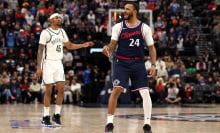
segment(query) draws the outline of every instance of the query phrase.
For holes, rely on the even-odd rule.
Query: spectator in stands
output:
[[[69,17],[67,13],[67,10],[63,8],[62,11],[62,15],[61,13],[62,19],[62,24],[63,26],[67,26],[71,24],[70,23]]]
[[[173,56],[174,56],[177,48],[177,42],[173,36],[171,36],[169,41],[168,42],[168,47],[169,53]]]
[[[27,36],[25,35],[24,34],[24,29],[20,29],[20,31],[17,36],[16,39],[16,44],[17,48],[20,48],[18,49],[22,48],[26,48],[26,46],[28,42]]]
[[[168,70],[169,77],[175,76],[176,77],[180,77],[180,69],[179,68],[175,63],[169,72]]]
[[[164,21],[160,19],[162,18],[158,16],[157,19],[157,20],[154,25],[156,27],[154,28],[159,28],[163,30],[165,29],[165,25],[166,26]]]
[[[86,66],[88,67],[84,70],[83,75],[83,80],[85,92],[85,97],[87,98],[87,102],[90,102],[92,97],[92,93],[91,82],[91,76],[90,78],[91,74],[91,69],[89,65]]]
[[[64,103],[67,103],[67,96],[69,98],[69,102],[72,103],[73,103],[73,99],[72,92],[70,86],[70,80],[66,80],[65,82],[65,86],[64,97]],[[67,76],[67,75],[66,74],[66,76]]]
[[[212,0],[208,6],[208,10],[211,11],[209,12],[216,11],[217,7],[217,6],[214,1],[215,0]]]
[[[158,69],[162,66],[165,70],[166,69],[166,65],[165,61],[161,60],[164,59],[162,57],[158,57],[157,61],[156,62],[156,69]]]
[[[6,34],[6,40],[7,44],[6,42],[8,48],[14,48],[15,46],[16,41],[15,43],[16,35],[14,33],[12,29],[9,29]]]
[[[196,67],[195,69],[196,64],[195,59],[189,56],[188,58],[187,56],[187,61],[185,61],[185,63],[186,67],[189,72],[196,72]]]
[[[32,23],[34,19],[34,15],[30,13],[32,12],[29,11],[28,12],[25,16],[26,21],[28,25],[32,26]]]
[[[215,85],[215,82],[214,82],[212,77],[210,76],[209,76],[207,81],[207,85],[209,85],[211,87]]]
[[[37,98],[37,101],[40,103],[42,103],[42,96],[41,87],[39,83],[38,83],[36,78],[34,78],[36,77],[32,78],[32,82],[31,82],[29,90],[31,95],[31,101],[35,101],[36,103],[35,99]]]
[[[31,94],[29,90],[30,86],[28,82],[28,79],[24,79],[23,83],[20,85],[21,89],[21,95],[23,104],[24,103],[29,103],[31,99]]]
[[[139,8],[142,10],[146,10],[148,6],[146,1],[144,0],[140,0],[139,3]]]
[[[4,79],[3,82],[0,87],[0,101],[5,102],[8,104],[10,104],[10,100],[14,100],[16,98],[12,96],[11,91],[9,87],[9,81],[6,79]]]
[[[111,82],[111,77],[112,79],[111,75],[112,77],[111,72],[111,70],[109,70],[108,69],[107,74],[105,77],[105,85],[106,87],[108,83]]]
[[[145,66],[146,70],[150,70],[152,62],[151,64],[151,61],[149,56],[146,62],[145,61]]]
[[[72,95],[76,95],[76,101],[78,105],[80,101],[80,96],[83,95],[81,91],[81,84],[76,82],[76,81],[74,78],[71,82],[70,87],[70,89],[72,93]]]
[[[219,14],[217,15],[213,15],[213,23],[212,21],[213,26],[218,25],[216,24],[220,23],[220,15]]]
[[[204,76],[200,76],[198,81],[198,85],[202,87],[206,85],[207,84],[204,78]]]
[[[94,68],[92,68],[91,75],[91,85],[93,93],[92,102],[96,102],[97,99],[95,98],[97,98],[99,94],[102,89],[100,86],[100,77],[99,70],[97,66],[94,66]]]
[[[180,4],[176,2],[178,1],[174,0],[170,3],[170,4],[173,14],[176,14],[177,12],[180,8]]]
[[[6,82],[7,80],[7,84],[10,80],[10,78],[8,73],[6,72],[8,71],[3,71],[1,76],[0,74],[0,85],[3,84],[4,80]]]
[[[183,14],[184,17],[191,17],[192,15],[192,9],[191,4],[187,1],[185,1],[185,4],[183,8],[184,9]]]
[[[220,63],[217,57],[213,58],[213,60],[211,62],[211,68],[210,72],[219,72],[219,63]]]
[[[186,95],[188,101],[186,102],[192,103],[193,101],[193,96],[194,90],[192,86],[191,87],[189,83],[186,83],[184,89],[185,87],[185,91]]]
[[[155,89],[157,93],[158,98],[157,101],[159,103],[163,103],[163,100],[165,96],[165,90],[164,85],[163,78],[158,78],[157,80],[156,89]]]
[[[73,57],[70,51],[69,53],[68,51],[65,47],[63,50],[63,59],[62,59],[65,70],[65,71],[69,71],[67,70],[71,69],[73,60]]]
[[[95,26],[95,21],[96,17],[92,10],[90,10],[88,16],[87,14],[87,19],[91,21],[89,22],[92,22]]]
[[[12,96],[16,98],[16,100],[18,103],[21,102],[21,93],[20,86],[17,82],[15,77],[11,79],[10,88],[9,86]]]
[[[170,84],[169,82],[168,95],[165,99],[168,103],[173,103],[171,104],[176,103],[177,103],[181,101],[181,97],[178,97],[179,90],[173,82],[171,82]]]
[[[168,71],[174,66],[174,63],[171,57],[172,56],[168,56],[168,57],[165,62],[166,62],[166,67]]]
[[[2,32],[2,29],[0,27],[0,47],[6,47],[5,43],[6,45],[5,41],[5,38]]]
[[[199,72],[206,72],[207,71],[207,67],[205,62],[204,62],[202,58],[196,63],[196,71]]]
[[[24,14],[21,13],[21,9],[19,8],[17,8],[17,11],[15,15],[15,20],[17,21],[22,25],[25,21]]]
[[[157,70],[157,78],[161,78],[168,77],[168,73],[166,69],[166,67],[165,69],[163,65],[159,65],[159,68]],[[158,68],[158,65],[157,66]]]
[[[214,30],[213,30],[216,36],[216,38],[220,38],[220,21],[215,27],[214,25]]]

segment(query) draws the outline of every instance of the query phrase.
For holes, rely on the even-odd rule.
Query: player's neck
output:
[[[138,22],[139,24],[139,20],[136,18],[134,17],[128,20],[127,19],[127,23],[129,24],[129,26],[133,27],[131,26],[136,26],[137,24]]]
[[[60,28],[56,25],[51,25],[51,29],[56,30],[58,30]]]

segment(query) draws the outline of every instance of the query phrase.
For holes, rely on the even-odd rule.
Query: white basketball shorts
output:
[[[44,60],[42,63],[42,72],[43,72],[42,76],[43,76],[42,78],[43,82],[45,85],[49,84],[53,84],[57,82],[63,82],[65,81],[65,77],[63,65],[61,60],[57,61],[49,60]]]

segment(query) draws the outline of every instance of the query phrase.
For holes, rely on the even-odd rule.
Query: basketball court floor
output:
[[[42,116],[43,108],[43,104],[12,104],[10,105],[0,105],[0,133],[104,133],[104,127],[106,122],[106,118],[107,108],[95,107],[82,107],[70,105],[63,105],[62,113],[62,117],[63,127],[41,127],[40,120]],[[151,126],[152,124],[153,133],[220,133],[220,105],[203,105],[187,105],[183,106],[177,105],[170,105],[162,107],[154,107],[152,111],[152,119]],[[125,107],[116,109],[116,116],[114,120],[115,124],[115,128],[114,133],[143,133],[142,129],[143,123],[143,113],[141,107],[136,107],[129,108]],[[51,107],[51,115],[54,111],[54,104]]]

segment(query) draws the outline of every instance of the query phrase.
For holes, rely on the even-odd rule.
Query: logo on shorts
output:
[[[116,78],[113,82],[113,86],[118,86],[120,83],[121,82],[117,79]]]

